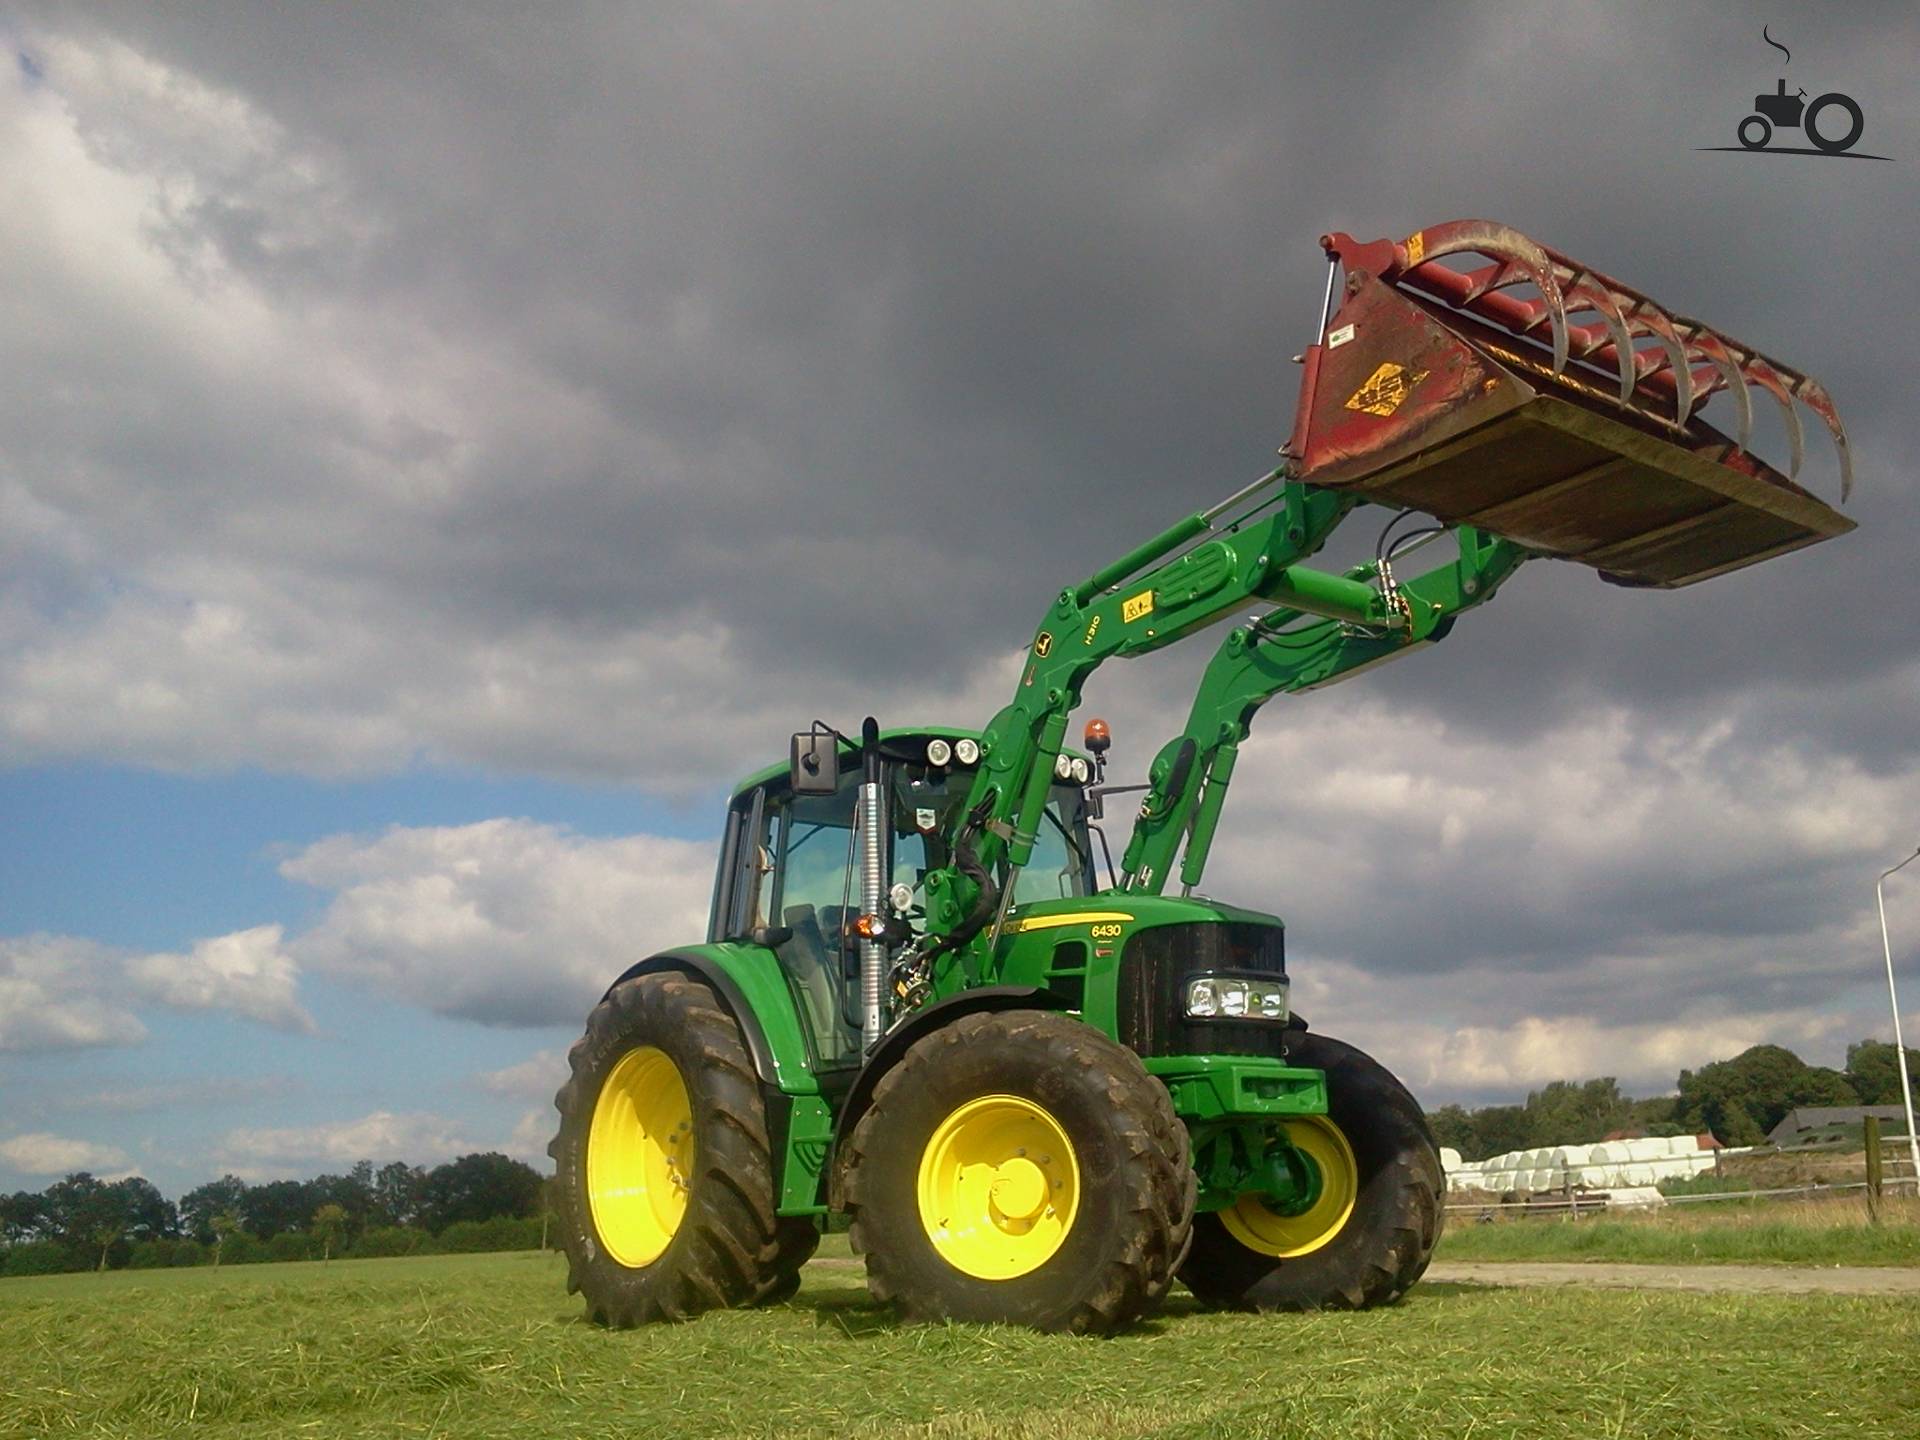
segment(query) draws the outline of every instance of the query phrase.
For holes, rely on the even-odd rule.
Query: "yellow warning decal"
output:
[[[1384,417],[1391,416],[1406,399],[1413,389],[1429,372],[1425,371],[1409,372],[1399,364],[1387,362],[1380,365],[1364,383],[1345,402],[1345,408]]]
[[[1424,253],[1424,232],[1415,232],[1407,239],[1406,248],[1409,266],[1419,265],[1423,261]]]
[[[1152,613],[1154,609],[1154,593],[1150,588],[1124,600],[1121,611],[1123,623],[1131,623]]]
[[[1046,658],[1050,653],[1053,641],[1052,633],[1043,631],[1038,634],[1033,647],[1034,653],[1038,658]]]

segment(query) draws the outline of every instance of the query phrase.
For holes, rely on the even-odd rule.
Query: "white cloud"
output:
[[[133,1112],[188,1109],[213,1110],[242,1103],[255,1104],[295,1094],[304,1087],[291,1076],[270,1074],[239,1077],[181,1078],[136,1085],[63,1092],[47,1098],[46,1108],[58,1110]]]
[[[566,1054],[557,1048],[541,1051],[518,1064],[482,1073],[478,1078],[481,1088],[495,1095],[514,1098],[528,1098],[550,1101],[569,1074]]]
[[[36,935],[0,939],[0,1051],[33,1051],[131,1045],[145,1038],[146,1029],[128,1005],[125,993],[114,983],[120,966],[117,952],[90,941],[68,936]]]
[[[31,1175],[62,1175],[76,1171],[105,1172],[127,1166],[131,1161],[125,1152],[115,1147],[60,1136],[45,1132],[31,1132],[0,1142],[0,1161],[20,1172]]]
[[[149,954],[129,960],[126,971],[141,995],[180,1010],[224,1009],[280,1028],[308,1033],[315,1029],[312,1019],[296,1002],[297,966],[281,947],[282,927],[269,924],[197,942],[188,954]]]
[[[236,1128],[226,1133],[213,1149],[213,1165],[251,1181],[308,1176],[322,1169],[343,1169],[363,1159],[378,1165],[394,1160],[429,1167],[475,1151],[499,1151],[544,1169],[545,1146],[553,1131],[552,1112],[534,1109],[523,1112],[509,1135],[477,1134],[460,1121],[432,1113],[376,1111],[353,1120],[292,1127]]]
[[[124,1046],[140,1043],[148,1032],[135,1011],[139,1005],[157,1004],[180,1010],[226,1011],[285,1029],[311,1033],[313,1022],[296,1001],[297,967],[280,946],[280,926],[265,926],[198,941],[187,954],[134,954],[79,937],[52,935],[0,937],[0,1052]]]
[[[530,1109],[522,1113],[502,1151],[509,1156],[523,1161],[544,1172],[551,1169],[552,1163],[546,1148],[558,1129],[557,1113],[549,1106],[543,1109]]]
[[[576,1024],[619,971],[661,948],[704,936],[713,861],[712,845],[643,835],[598,840],[528,820],[497,819],[458,827],[395,828],[376,838],[341,836],[318,842],[282,865],[284,875],[336,892],[317,926],[288,944],[303,966],[339,978],[356,981],[437,1012],[502,1025]]]
[[[382,1109],[353,1120],[292,1127],[238,1128],[228,1131],[215,1148],[215,1164],[247,1179],[275,1178],[291,1174],[310,1174],[319,1166],[345,1167],[363,1159],[379,1164],[395,1160],[428,1166],[486,1147],[471,1140],[458,1122],[427,1112],[392,1113]]]

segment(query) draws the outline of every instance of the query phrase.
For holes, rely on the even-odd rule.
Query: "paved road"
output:
[[[1509,1287],[1579,1285],[1603,1288],[1758,1294],[1837,1294],[1920,1296],[1920,1267],[1813,1267],[1736,1265],[1664,1265],[1569,1262],[1442,1262],[1432,1265],[1424,1278],[1428,1282]],[[861,1269],[862,1261],[829,1256],[810,1262],[817,1267],[840,1270]]]
[[[1920,1296],[1920,1268],[1726,1265],[1663,1265],[1612,1263],[1508,1262],[1442,1262],[1433,1264],[1424,1278],[1429,1282],[1506,1286],[1580,1285],[1608,1288],[1775,1294],[1825,1293]]]

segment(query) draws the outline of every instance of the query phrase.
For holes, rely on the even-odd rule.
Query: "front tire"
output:
[[[560,1237],[569,1262],[568,1291],[582,1293],[592,1320],[614,1327],[686,1319],[704,1310],[775,1302],[791,1296],[819,1238],[811,1221],[777,1216],[773,1163],[763,1100],[737,1022],[710,988],[684,973],[658,972],[623,981],[591,1012],[584,1036],[570,1051],[571,1076],[555,1097],[561,1129],[547,1149],[556,1162]]]
[[[1146,1313],[1167,1291],[1191,1230],[1193,1184],[1186,1139],[1164,1087],[1147,1074],[1136,1055],[1080,1021],[1052,1012],[1010,1011],[968,1015],[919,1040],[881,1080],[849,1141],[845,1190],[854,1248],[866,1256],[869,1292],[909,1321],[1007,1322],[1047,1331],[1110,1333]]]
[[[1436,1148],[1419,1105],[1389,1071],[1355,1048],[1325,1036],[1304,1035],[1290,1044],[1289,1062],[1326,1071],[1330,1115],[1290,1124],[1290,1138],[1308,1153],[1322,1177],[1321,1197],[1304,1216],[1280,1216],[1249,1196],[1226,1210],[1197,1217],[1191,1252],[1179,1275],[1201,1303],[1214,1308],[1248,1310],[1362,1309],[1395,1302],[1424,1274],[1442,1229],[1444,1181]]]

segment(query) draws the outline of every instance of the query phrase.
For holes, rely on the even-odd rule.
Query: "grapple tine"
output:
[[[1553,263],[1547,252],[1524,234],[1505,225],[1481,220],[1452,221],[1414,233],[1403,247],[1407,259],[1406,272],[1446,255],[1466,253],[1480,254],[1515,267],[1538,287],[1552,325],[1553,370],[1563,371],[1569,351],[1564,300],[1553,272]],[[1514,282],[1502,279],[1501,284]]]
[[[1717,334],[1699,322],[1682,318],[1679,323],[1687,327],[1687,341],[1718,371],[1735,403],[1738,422],[1737,447],[1744,452],[1750,448],[1752,436],[1752,407],[1745,377],[1726,345]]]
[[[1798,375],[1790,387],[1795,395],[1821,418],[1826,425],[1834,442],[1840,463],[1841,497],[1843,502],[1850,498],[1852,486],[1852,468],[1849,442],[1830,395],[1820,383],[1808,376]]]
[[[1742,367],[1748,378],[1775,398],[1782,410],[1787,430],[1790,450],[1788,478],[1796,481],[1804,459],[1804,440],[1803,427],[1792,395],[1775,370],[1758,354],[1749,354]]]
[[[1563,285],[1563,291],[1573,303],[1589,305],[1602,316],[1615,352],[1619,381],[1619,398],[1623,404],[1631,403],[1633,391],[1638,381],[1637,362],[1626,320],[1617,301],[1611,292],[1590,283],[1582,276],[1577,277],[1570,272]]]
[[[1656,338],[1664,349],[1676,392],[1676,423],[1685,424],[1692,409],[1694,398],[1690,363],[1683,343],[1669,318],[1650,302],[1638,299],[1629,315],[1644,327],[1644,332]]]

